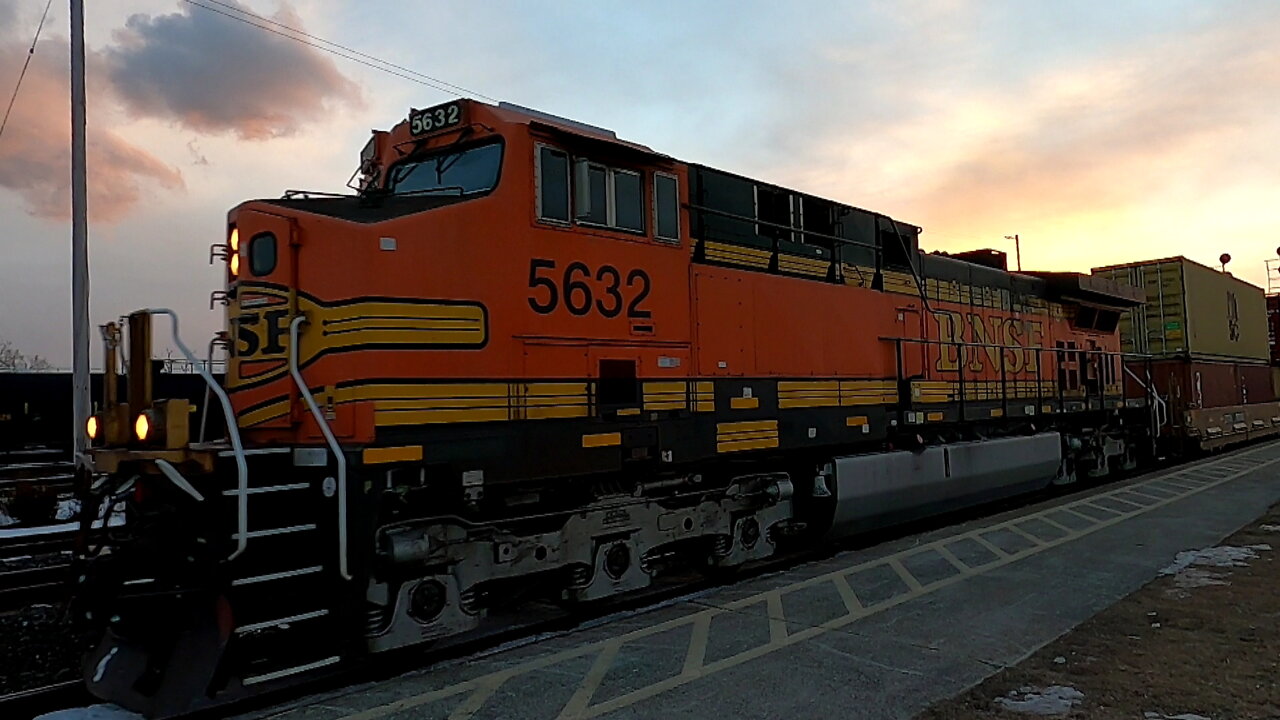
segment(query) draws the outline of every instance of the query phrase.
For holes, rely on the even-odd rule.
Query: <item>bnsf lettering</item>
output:
[[[259,355],[267,356],[284,354],[287,350],[284,341],[288,335],[286,321],[289,315],[288,309],[268,310],[260,314],[256,312],[245,313],[235,318],[236,334],[235,355],[244,358]]]
[[[641,305],[650,294],[651,279],[643,269],[631,269],[625,276],[614,266],[602,265],[593,273],[588,265],[577,261],[569,263],[562,274],[556,274],[556,261],[548,259],[533,258],[530,264],[528,287],[532,290],[527,303],[538,314],[551,314],[562,304],[570,314],[581,317],[595,312],[607,318],[619,317],[625,307],[627,318],[652,318],[652,312]]]
[[[944,343],[972,343],[982,345],[1017,346],[1003,349],[996,347],[974,347],[960,348],[944,345],[939,348],[939,355],[935,366],[938,371],[956,371],[963,360],[966,370],[977,373],[987,368],[998,370],[1003,362],[1005,371],[1011,373],[1037,373],[1039,365],[1038,351],[1043,339],[1043,326],[1041,322],[972,313],[965,316],[958,312],[940,311],[933,313],[939,327],[939,340]]]

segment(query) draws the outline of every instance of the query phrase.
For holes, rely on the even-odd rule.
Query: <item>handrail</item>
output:
[[[290,323],[289,372],[318,425],[330,449],[334,453],[338,469],[337,487],[338,507],[339,572],[343,579],[350,580],[351,576],[348,571],[347,538],[346,459],[337,441],[301,375],[298,365],[299,327],[306,319],[305,315],[297,314]]]
[[[782,230],[831,241],[836,243],[875,250],[879,250],[878,244],[864,242],[842,237],[759,219],[692,203],[686,203],[685,207],[692,210],[717,216],[749,223],[774,229]]]
[[[1125,365],[1124,370],[1135,382],[1155,400],[1156,416],[1156,430],[1158,431],[1166,425],[1168,421],[1168,411],[1166,402],[1160,396],[1156,391],[1153,383],[1149,386],[1129,368]],[[1150,378],[1148,374],[1148,382],[1150,382]]]
[[[233,560],[246,550],[248,534],[247,507],[248,501],[248,477],[247,464],[235,415],[228,397],[223,389],[213,378],[206,367],[200,366],[190,349],[182,341],[179,334],[179,317],[173,310],[166,308],[153,308],[145,311],[152,315],[168,315],[171,320],[174,343],[182,353],[193,365],[204,380],[208,388],[216,394],[222,407],[237,467],[238,485],[237,510],[238,539],[236,549],[226,560]]]
[[[208,408],[210,397],[210,391],[207,385],[201,409],[201,413],[199,431],[197,438],[197,442],[203,442],[207,423]],[[208,347],[206,367],[212,367],[212,360],[215,346],[218,340],[216,335],[210,341]]]

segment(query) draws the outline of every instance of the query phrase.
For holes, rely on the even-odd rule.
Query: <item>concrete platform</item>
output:
[[[354,687],[244,717],[292,720],[397,720],[437,718],[741,718],[908,718],[936,699],[955,695],[1024,656],[1146,583],[1181,550],[1211,546],[1280,500],[1280,442],[1272,442],[1126,483],[834,557],[659,608],[514,649],[417,672],[377,684]]]

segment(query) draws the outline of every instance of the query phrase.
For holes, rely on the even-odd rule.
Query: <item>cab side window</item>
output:
[[[569,161],[567,153],[541,145],[538,149],[538,199],[539,217],[544,220],[567,224],[570,219]]]
[[[675,242],[679,242],[679,205],[678,182],[676,177],[663,174],[654,174],[654,195],[655,235],[658,239]]]
[[[573,224],[614,230],[641,235],[647,234],[648,224],[654,223],[656,238],[670,242],[679,242],[679,196],[676,176],[654,173],[652,189],[646,190],[646,173],[642,170],[617,167],[570,154],[552,146],[538,144],[535,151],[536,200],[537,218],[543,222],[565,225]],[[651,196],[653,204],[652,212],[648,204]]]
[[[614,196],[614,225],[621,229],[644,233],[644,197],[641,173],[623,170],[613,170]]]
[[[644,196],[641,172],[631,170],[609,167],[582,159],[576,159],[574,174],[574,198],[575,220],[581,224],[598,226],[638,233],[644,233]]]

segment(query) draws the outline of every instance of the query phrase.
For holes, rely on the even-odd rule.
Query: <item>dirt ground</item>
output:
[[[1223,541],[1209,557],[1178,556],[1183,568],[1160,576],[1141,589],[1013,666],[1004,669],[960,696],[934,704],[918,716],[918,720],[951,720],[963,718],[1015,719],[1042,716],[1135,720],[1280,718],[1280,552],[1280,504],[1262,518]]]

